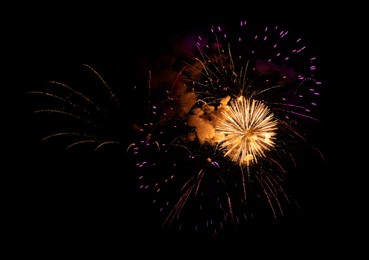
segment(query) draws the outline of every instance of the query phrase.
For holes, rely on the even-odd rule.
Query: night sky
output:
[[[201,8],[194,4],[183,2],[164,7],[143,4],[131,7],[88,4],[84,7],[62,6],[47,6],[34,12],[17,13],[12,19],[22,22],[9,30],[12,58],[9,63],[11,81],[10,85],[16,93],[11,100],[15,116],[10,117],[14,129],[9,130],[16,136],[9,151],[13,156],[12,168],[4,171],[10,178],[6,197],[11,219],[11,233],[9,240],[15,247],[12,254],[17,255],[59,257],[86,257],[138,259],[142,257],[166,257],[174,259],[181,257],[198,257],[232,259],[332,259],[343,253],[348,253],[345,232],[349,230],[347,220],[354,208],[347,200],[341,188],[344,178],[337,170],[338,150],[332,145],[334,137],[330,134],[337,119],[338,100],[335,96],[338,88],[346,88],[345,78],[337,78],[337,73],[343,75],[339,62],[348,58],[337,27],[344,28],[344,22],[335,14],[314,5],[293,7],[250,5],[223,5]],[[81,64],[88,64],[95,68],[125,101],[125,108],[135,107],[130,115],[112,134],[119,132],[122,143],[129,144],[132,125],[144,108],[144,99],[137,98],[141,93],[132,94],[133,85],[144,83],[145,69],[158,57],[170,53],[173,39],[213,24],[235,24],[242,19],[258,24],[276,24],[302,33],[306,42],[310,43],[320,60],[318,69],[325,88],[322,92],[321,114],[323,119],[321,133],[317,138],[327,159],[327,164],[307,165],[300,176],[290,181],[296,190],[302,206],[300,211],[276,222],[266,220],[262,218],[254,219],[244,226],[227,230],[220,236],[215,238],[205,233],[168,231],[161,227],[161,220],[148,195],[137,189],[137,181],[122,151],[117,149],[101,154],[90,152],[66,153],[56,147],[44,146],[40,141],[43,135],[55,122],[51,119],[45,123],[32,113],[34,108],[40,105],[39,101],[24,93],[45,88],[45,81],[52,80],[72,83],[89,73]],[[336,56],[339,49],[341,56]]]

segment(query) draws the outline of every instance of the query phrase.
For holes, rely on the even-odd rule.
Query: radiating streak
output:
[[[46,92],[38,91],[31,91],[26,93],[31,94],[37,94],[50,97],[57,99],[62,102],[68,104],[73,107],[76,108],[80,109],[84,112],[88,114],[91,112],[83,108],[79,105],[72,102],[71,101],[59,96],[58,95]]]
[[[67,116],[68,117],[74,118],[74,119],[82,121],[88,124],[95,125],[93,126],[98,126],[93,122],[87,119],[83,118],[78,115],[72,113],[66,112],[62,110],[56,109],[41,109],[39,110],[35,110],[34,113],[49,113],[53,114],[53,113]]]
[[[72,136],[85,137],[89,137],[93,138],[96,136],[83,134],[76,132],[60,132],[58,133],[52,134],[47,136],[42,139],[44,141],[45,141],[51,138],[63,136]]]
[[[103,142],[97,146],[94,150],[96,151],[100,149],[102,147],[108,145],[120,145],[120,142],[116,141],[105,141]]]
[[[85,144],[92,143],[101,142],[98,140],[80,140],[82,141],[78,141],[73,143],[65,148],[67,150],[68,150],[74,147],[75,146]]]
[[[66,84],[60,82],[54,81],[48,81],[49,83],[64,87],[65,88],[71,91],[76,95],[82,98],[83,99],[88,103],[93,106],[96,110],[100,111],[101,109],[97,106],[96,105],[92,100],[82,93],[71,87]]]
[[[100,79],[103,84],[108,90],[110,94],[110,97],[114,100],[115,106],[116,104],[118,108],[120,106],[119,103],[119,102],[116,97],[116,95],[112,89],[106,82],[100,74],[93,68],[89,65],[88,64],[84,64],[82,65],[88,68]]]
[[[168,221],[170,226],[175,217],[179,218],[179,216],[182,210],[193,190],[195,188],[194,196],[196,196],[197,192],[198,192],[199,186],[204,175],[204,171],[200,170],[194,183],[189,186],[182,195],[169,213],[163,224],[164,226]],[[183,186],[181,189],[181,191],[185,189],[193,178],[192,176]]]

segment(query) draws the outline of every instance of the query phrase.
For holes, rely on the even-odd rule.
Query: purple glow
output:
[[[213,161],[212,164],[218,168],[220,168],[219,164],[217,162]]]
[[[298,53],[305,49],[307,47],[305,46],[303,47],[296,51],[298,52]]]

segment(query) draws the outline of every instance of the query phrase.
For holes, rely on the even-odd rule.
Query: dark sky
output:
[[[347,238],[343,233],[347,231],[346,218],[354,207],[349,204],[342,205],[344,197],[340,188],[343,177],[336,172],[338,151],[330,146],[333,138],[330,133],[337,119],[335,108],[339,105],[333,89],[346,87],[345,78],[338,79],[336,75],[343,70],[337,63],[347,58],[340,39],[339,27],[345,28],[339,13],[311,4],[299,7],[262,4],[255,5],[223,3],[215,6],[199,7],[199,3],[180,2],[168,5],[144,4],[134,4],[128,7],[87,3],[84,7],[70,6],[40,6],[35,12],[20,11],[13,17],[14,27],[8,29],[10,42],[9,52],[12,57],[9,63],[11,82],[11,91],[15,89],[16,95],[12,100],[13,110],[17,116],[10,117],[14,129],[9,129],[16,136],[10,150],[15,157],[11,171],[6,170],[11,178],[7,197],[10,208],[12,235],[10,240],[20,246],[15,248],[14,254],[25,253],[29,256],[66,256],[89,257],[97,255],[106,258],[114,253],[118,258],[161,257],[194,257],[201,256],[214,257],[225,255],[227,259],[280,259],[331,258],[347,251],[342,246]],[[132,88],[135,78],[140,77],[136,69],[142,61],[151,61],[168,50],[171,40],[176,36],[218,23],[236,24],[241,19],[262,24],[279,24],[292,30],[299,31],[318,53],[322,78],[328,88],[322,93],[324,122],[321,139],[323,148],[327,154],[328,165],[297,181],[304,207],[301,213],[276,223],[268,223],[258,220],[241,229],[230,230],[218,239],[209,238],[206,234],[167,232],[161,228],[157,212],[152,208],[148,198],[134,187],[136,182],[120,153],[101,156],[91,153],[70,155],[57,150],[44,148],[38,141],[45,126],[32,116],[33,101],[24,92],[36,89],[48,80],[72,81],[81,76],[81,64],[86,63],[95,67],[111,85]],[[125,100],[129,100],[131,96],[124,96]],[[123,131],[130,131],[123,125]]]

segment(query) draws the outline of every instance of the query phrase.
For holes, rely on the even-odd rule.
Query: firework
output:
[[[167,90],[165,99],[150,100],[149,121],[136,129],[140,137],[128,146],[127,152],[136,163],[142,190],[154,192],[153,203],[164,216],[164,225],[195,230],[210,229],[216,233],[227,225],[241,223],[257,214],[261,204],[267,205],[274,219],[284,215],[284,206],[296,203],[285,190],[284,184],[290,171],[297,166],[297,156],[295,152],[312,145],[307,138],[310,126],[318,121],[318,106],[320,82],[315,74],[316,70],[316,57],[311,53],[301,38],[278,26],[255,29],[242,20],[238,29],[226,29],[220,26],[212,26],[209,31],[194,38],[192,50],[187,49],[181,57],[183,62],[173,83]]]
[[[242,167],[243,164],[248,164],[253,161],[257,162],[257,157],[264,157],[265,155],[264,151],[268,150],[274,146],[274,137],[277,123],[270,111],[264,104],[255,100],[246,99],[242,96],[241,96],[229,106],[226,107],[226,111],[222,112],[222,118],[217,119],[217,124],[215,128],[215,135],[221,136],[218,137],[221,150],[225,150],[225,156],[229,156],[231,160],[237,163]]]
[[[81,150],[88,151],[98,151],[114,147],[122,147],[122,136],[119,131],[123,131],[120,121],[123,115],[122,109],[114,92],[103,78],[94,68],[87,64],[83,64],[83,68],[87,69],[86,80],[82,80],[78,83],[71,84],[54,80],[46,82],[46,90],[29,91],[27,94],[35,98],[35,102],[34,114],[43,119],[40,122],[46,123],[45,130],[42,134],[42,143],[49,149],[56,148],[71,151]]]
[[[316,58],[301,38],[278,26],[255,28],[242,21],[238,26],[229,28],[214,26],[192,39],[192,46],[179,45],[184,50],[175,57],[176,61],[171,71],[160,71],[160,75],[171,75],[169,79],[156,77],[149,71],[145,95],[137,95],[138,100],[146,99],[144,117],[135,118],[137,107],[131,107],[136,101],[122,104],[112,89],[98,72],[89,65],[83,65],[94,75],[93,85],[101,90],[98,95],[89,93],[92,88],[90,80],[86,86],[75,86],[57,81],[48,82],[51,90],[28,92],[34,96],[39,96],[50,101],[49,106],[36,109],[35,114],[58,116],[58,125],[55,130],[50,130],[42,137],[44,142],[61,144],[67,151],[86,147],[95,151],[101,151],[111,147],[118,147],[134,167],[140,189],[152,196],[152,203],[162,217],[164,226],[192,230],[211,230],[212,235],[227,227],[241,224],[255,217],[266,214],[275,220],[284,215],[289,206],[297,205],[294,199],[286,190],[285,182],[291,172],[295,172],[299,162],[299,154],[306,148],[315,148],[310,139],[310,129],[318,122],[320,82],[316,74]],[[128,124],[135,135],[126,137]],[[143,105],[137,101],[137,106]]]

